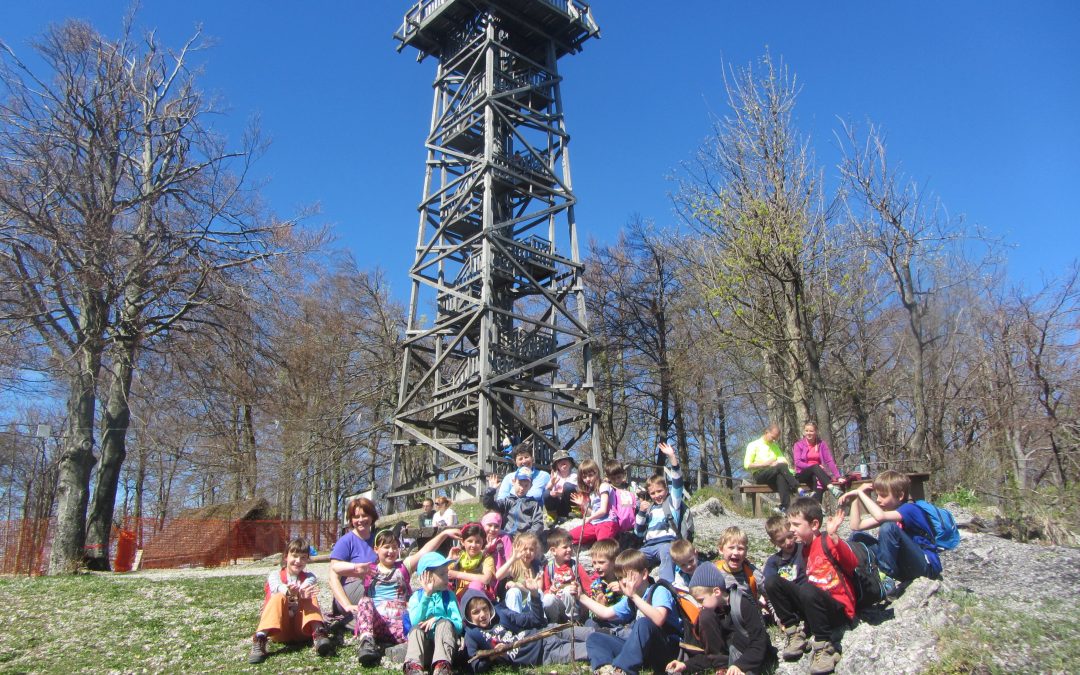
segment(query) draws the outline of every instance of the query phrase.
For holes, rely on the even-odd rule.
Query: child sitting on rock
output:
[[[910,492],[910,477],[897,471],[887,470],[878,475],[871,484],[866,484],[840,497],[839,504],[851,504],[849,524],[853,532],[850,540],[862,542],[874,551],[879,569],[894,580],[907,582],[919,577],[940,578],[942,567],[933,534],[933,529],[922,509],[907,499]],[[865,531],[878,528],[878,538],[874,537]],[[870,497],[871,490],[875,493],[875,498]]]
[[[733,526],[725,529],[721,535],[718,547],[719,559],[716,563],[717,568],[756,601],[762,602],[761,588],[764,581],[753,564],[746,558],[749,544],[747,535],[738,527]]]
[[[771,542],[778,550],[768,558],[763,569],[764,582],[776,574],[797,584],[802,584],[806,582],[805,557],[803,553],[804,546],[796,538],[789,528],[786,516],[780,515],[773,515],[766,521],[765,528]]]
[[[670,582],[675,574],[670,553],[671,543],[680,538],[681,523],[676,522],[680,516],[683,502],[683,480],[680,470],[678,456],[673,447],[666,443],[659,443],[658,450],[667,457],[671,465],[665,469],[665,476],[652,476],[646,482],[646,487],[650,501],[641,501],[636,519],[635,532],[645,544],[639,549],[648,557],[651,567],[659,564],[658,577]]]
[[[688,592],[691,579],[699,563],[698,553],[693,543],[684,539],[678,539],[671,544],[670,553],[674,568],[674,577],[672,583],[674,588]]]
[[[786,661],[800,660],[808,648],[812,649],[811,675],[832,673],[840,657],[832,641],[834,633],[850,626],[855,616],[855,598],[851,578],[857,565],[857,560],[852,550],[836,533],[844,519],[844,511],[840,511],[827,522],[825,535],[821,533],[823,514],[821,504],[809,496],[794,500],[787,511],[788,523],[797,540],[803,544],[806,557],[807,583],[800,585],[777,574],[765,581],[765,590],[787,639],[781,654]],[[813,640],[809,647],[799,621],[804,623]]]
[[[315,575],[304,570],[309,562],[310,548],[306,540],[297,538],[290,541],[284,554],[283,566],[280,570],[271,572],[265,582],[263,607],[257,630],[253,637],[252,646],[248,661],[253,664],[262,663],[267,657],[267,639],[282,643],[289,643],[313,641],[316,653],[322,657],[331,653],[332,647],[317,600],[318,589]]]

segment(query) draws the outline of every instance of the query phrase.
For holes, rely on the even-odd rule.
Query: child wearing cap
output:
[[[539,536],[544,531],[544,510],[541,501],[530,496],[533,484],[533,471],[522,466],[513,475],[512,492],[503,498],[498,497],[499,479],[493,475],[488,475],[489,487],[483,495],[482,502],[486,508],[495,509],[504,514],[506,519],[504,531],[512,536],[522,532],[531,532]]]
[[[408,613],[411,625],[407,640],[407,648],[403,670],[406,675],[415,675],[429,672],[435,675],[452,675],[451,663],[458,637],[463,632],[463,624],[456,596],[449,590],[448,567],[451,561],[437,552],[429,552],[420,557],[418,568],[421,588],[412,594],[408,603]]]
[[[513,482],[521,468],[527,469],[531,475],[531,486],[527,492],[528,496],[543,503],[545,489],[550,478],[547,472],[534,468],[532,446],[531,442],[524,442],[514,447],[513,454],[514,460],[517,468],[505,476],[499,485],[496,498],[504,499],[513,491]]]
[[[692,652],[684,661],[674,660],[667,664],[666,672],[715,672],[729,675],[761,673],[767,666],[776,661],[776,653],[753,599],[730,582],[729,578],[713,564],[703,564],[696,568],[689,582],[689,592],[702,607],[693,630],[701,645],[703,652]]]
[[[578,476],[574,459],[565,451],[559,451],[552,459],[552,470],[550,479],[546,487],[546,495],[544,499],[545,508],[557,525],[569,517],[573,504],[570,496],[577,490]]]

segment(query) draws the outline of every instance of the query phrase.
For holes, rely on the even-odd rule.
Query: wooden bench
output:
[[[750,484],[739,486],[738,490],[745,500],[747,495],[753,495],[751,510],[753,517],[757,517],[761,509],[761,496],[767,494],[775,494],[775,490],[771,486],[762,484]],[[911,498],[916,500],[921,499],[929,499],[928,482],[931,474],[927,472],[906,473],[911,481]],[[852,481],[850,489],[872,482],[872,479]],[[809,490],[810,486],[802,483],[801,487]]]

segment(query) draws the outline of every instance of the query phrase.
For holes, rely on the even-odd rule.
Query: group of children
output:
[[[481,673],[495,664],[534,665],[588,661],[594,672],[610,675],[635,675],[641,671],[759,673],[778,655],[764,626],[774,620],[784,633],[783,658],[793,661],[812,651],[810,673],[831,673],[838,660],[837,636],[855,618],[856,600],[851,578],[859,561],[850,547],[835,534],[847,516],[857,541],[875,552],[883,573],[899,581],[940,574],[940,563],[929,542],[909,533],[923,530],[918,507],[907,505],[905,475],[884,471],[872,485],[841,495],[838,513],[826,521],[819,502],[809,497],[795,500],[784,515],[768,519],[765,529],[777,550],[760,571],[747,560],[748,536],[738,528],[727,528],[718,541],[715,560],[701,560],[695,545],[682,536],[682,482],[675,450],[663,443],[659,449],[668,459],[665,475],[651,478],[634,517],[634,531],[640,538],[631,546],[620,546],[618,465],[608,467],[608,481],[601,480],[596,464],[584,461],[569,484],[573,460],[562,456],[544,481],[539,500],[531,496],[537,474],[530,457],[518,456],[504,495],[502,482],[493,479],[484,501],[492,508],[479,523],[444,529],[418,551],[401,561],[398,541],[388,529],[372,536],[375,564],[358,563],[343,569],[358,571],[365,588],[364,598],[343,607],[358,640],[361,665],[375,664],[379,655],[372,644],[406,644],[404,672],[445,674],[466,669]],[[332,648],[315,599],[313,578],[305,572],[306,543],[290,543],[284,568],[267,580],[265,607],[254,642],[252,662],[266,658],[265,641],[310,636],[320,656]],[[571,503],[580,509],[581,523],[570,530],[545,527],[544,498],[557,515],[565,493],[549,495],[556,485],[571,491]],[[577,552],[589,545],[590,569],[578,562]],[[446,557],[437,549],[449,539],[455,543]],[[878,539],[864,532],[878,527]]]

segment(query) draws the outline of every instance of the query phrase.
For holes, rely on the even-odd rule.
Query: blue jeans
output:
[[[929,562],[923,549],[908,536],[895,522],[887,521],[878,526],[878,539],[864,531],[856,531],[851,535],[850,540],[863,543],[875,553],[878,565],[882,572],[899,581],[910,581],[919,577],[938,578],[938,573]]]
[[[646,544],[639,549],[647,558],[650,566],[659,565],[659,570],[656,577],[672,583],[674,579],[674,565],[670,555],[670,549],[672,542],[671,540],[665,542],[652,544]]]
[[[679,649],[678,636],[668,634],[646,617],[639,617],[635,621],[629,634],[626,639],[602,633],[594,633],[589,636],[586,642],[590,665],[594,671],[604,665],[610,664],[631,675],[635,675],[645,667],[662,672],[668,663],[678,656]]]

